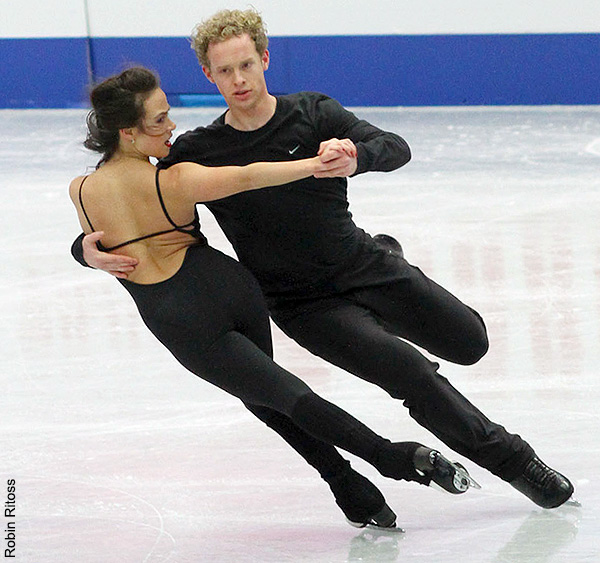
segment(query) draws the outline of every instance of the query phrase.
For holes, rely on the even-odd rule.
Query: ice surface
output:
[[[441,372],[492,418],[526,438],[546,462],[567,474],[574,482],[583,508],[539,509],[505,483],[457,455],[484,489],[456,497],[412,484],[384,479],[359,459],[351,462],[381,487],[407,534],[378,534],[349,527],[319,476],[231,397],[192,376],[177,364],[142,324],[128,295],[111,276],[79,267],[69,256],[69,245],[80,229],[67,194],[68,181],[96,162],[82,147],[85,111],[0,111],[0,285],[2,368],[1,372],[0,503],[9,502],[14,493],[16,509],[3,523],[15,522],[16,561],[39,563],[358,562],[582,563],[600,561],[600,411],[600,228],[600,107],[563,108],[355,109],[360,116],[404,136],[413,150],[413,162],[395,173],[363,175],[350,181],[351,209],[358,224],[371,233],[384,232],[401,239],[407,258],[484,315],[492,345],[486,357],[470,368],[442,363]],[[391,439],[418,440],[452,453],[411,419],[404,407],[380,390],[316,359],[275,330],[276,359],[322,394]],[[179,132],[211,121],[221,109],[174,109]],[[214,246],[231,251],[209,215],[202,209],[203,228]],[[15,481],[15,493],[7,491],[10,479]]]

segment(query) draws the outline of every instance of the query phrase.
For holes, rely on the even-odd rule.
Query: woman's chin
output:
[[[151,156],[155,158],[160,159],[165,157],[168,156],[169,152],[170,152],[169,148],[165,147],[164,151],[162,150],[161,149],[160,154],[156,154],[152,155]]]

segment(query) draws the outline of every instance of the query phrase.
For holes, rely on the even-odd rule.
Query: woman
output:
[[[427,484],[433,481],[451,493],[464,493],[471,483],[467,473],[432,449],[413,442],[393,443],[377,435],[347,413],[316,395],[305,383],[273,362],[271,337],[267,310],[257,282],[238,262],[210,247],[201,232],[195,204],[230,196],[244,191],[282,184],[313,175],[320,177],[334,174],[336,154],[331,150],[313,158],[288,162],[256,163],[241,167],[205,167],[191,163],[181,163],[159,172],[148,159],[167,156],[175,124],[170,120],[168,103],[155,75],[143,68],[132,68],[97,85],[91,95],[93,109],[88,117],[88,137],[84,146],[103,154],[95,172],[72,181],[69,191],[85,232],[102,231],[102,247],[107,250],[121,249],[139,262],[128,278],[119,280],[132,296],[146,325],[187,369],[237,397],[259,418],[283,421],[318,444],[324,443],[344,449],[371,463],[384,476]]]

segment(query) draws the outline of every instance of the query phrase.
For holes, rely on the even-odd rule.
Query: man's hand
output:
[[[107,253],[98,250],[96,243],[104,235],[104,231],[98,231],[85,236],[82,242],[84,260],[91,267],[105,271],[118,278],[127,279],[129,274],[133,272],[138,262],[136,259],[126,256]]]
[[[321,143],[318,154],[322,161],[327,163],[331,166],[327,171],[314,174],[315,178],[336,177],[345,177],[350,176],[356,171],[358,163],[357,160],[357,149],[353,142],[349,139],[339,139],[333,138]]]

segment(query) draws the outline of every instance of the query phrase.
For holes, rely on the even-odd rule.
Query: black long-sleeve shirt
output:
[[[239,259],[257,278],[267,297],[300,297],[335,292],[366,283],[384,283],[390,275],[371,264],[370,238],[354,224],[348,207],[346,178],[318,179],[310,177],[285,185],[237,194],[218,201],[206,203],[231,243]],[[180,161],[191,161],[210,166],[243,165],[257,161],[279,161],[316,156],[321,142],[333,138],[349,138],[356,144],[358,155],[357,174],[369,171],[391,171],[410,161],[410,151],[406,142],[396,134],[382,131],[343,108],[338,102],[322,94],[309,91],[277,97],[276,114],[262,127],[253,131],[240,131],[225,124],[224,114],[207,127],[201,127],[177,137],[169,155],[159,163],[159,167],[167,167]]]
[[[363,285],[378,285],[403,276],[396,265],[391,266],[365,233],[355,225],[348,207],[346,178],[317,179],[311,177],[288,184],[237,194],[218,201],[206,203],[232,245],[240,261],[255,275],[271,305],[283,300],[328,295]],[[333,138],[349,138],[356,144],[358,155],[358,167],[355,174],[371,171],[390,171],[401,167],[410,160],[410,151],[406,142],[396,134],[383,131],[345,109],[336,101],[322,94],[310,92],[278,96],[275,114],[263,127],[253,131],[240,131],[225,124],[225,113],[208,126],[184,133],[177,138],[168,156],[157,164],[162,169],[185,160],[209,166],[244,165],[258,161],[281,161],[316,156],[321,142]]]

